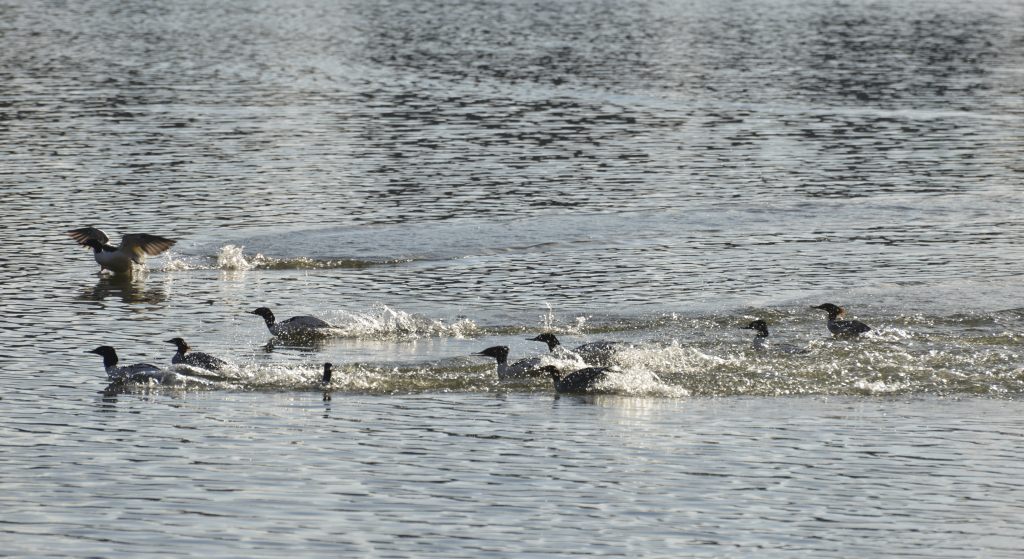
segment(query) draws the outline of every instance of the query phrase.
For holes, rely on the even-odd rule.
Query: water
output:
[[[246,555],[481,556],[619,555],[642,556],[1016,556],[1019,552],[1021,399],[1024,389],[1022,176],[1024,7],[1016,2],[559,2],[303,2],[0,3],[0,206],[8,234],[0,252],[0,296],[7,324],[2,333],[0,544],[12,556]],[[515,358],[541,354],[543,345],[526,338],[553,330],[568,347],[605,338],[635,344],[614,357],[619,372],[593,396],[556,398],[544,380],[497,381],[492,364],[470,354],[503,343]],[[234,363],[227,380],[177,387],[108,385],[94,346],[113,344],[124,361],[169,365],[174,335]],[[167,235],[179,243],[131,279],[96,276],[96,264],[63,233],[84,226]],[[317,344],[273,341],[252,308],[266,305],[283,317],[315,313],[338,327]],[[831,340],[816,304],[839,302],[874,329],[863,341]],[[745,323],[768,320],[774,341],[807,350],[798,354],[753,352]],[[324,360],[337,364],[331,400],[324,402],[316,380]]]

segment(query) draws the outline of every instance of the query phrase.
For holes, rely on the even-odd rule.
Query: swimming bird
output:
[[[92,248],[94,253],[94,259],[101,267],[101,273],[105,268],[116,274],[132,273],[133,264],[144,265],[146,255],[155,256],[165,251],[175,244],[175,240],[148,234],[126,234],[122,236],[121,244],[116,247],[109,244],[109,237],[101,230],[91,226],[67,231],[68,235],[82,246]]]
[[[533,338],[529,338],[528,341],[537,341],[546,343],[550,352],[561,357],[578,357],[588,364],[602,366],[606,366],[610,364],[611,359],[616,352],[631,347],[628,343],[612,341],[597,341],[581,345],[572,350],[562,347],[557,337],[551,333],[543,333]]]
[[[328,386],[331,382],[333,369],[333,364],[329,362],[325,362],[323,366],[323,373],[322,377],[321,384],[324,387]]]
[[[183,364],[202,369],[213,371],[220,371],[229,364],[223,360],[206,353],[200,352],[190,352],[190,347],[181,337],[176,337],[165,341],[176,345],[177,351],[171,359],[172,364]]]
[[[268,307],[260,307],[248,313],[262,316],[268,329],[272,335],[281,337],[315,335],[326,335],[325,329],[333,328],[330,324],[313,316],[305,315],[295,316],[281,322],[276,322],[274,313]]]
[[[331,362],[325,362],[323,366],[323,373],[321,382],[321,386],[324,390],[323,397],[323,401],[330,401],[332,398],[328,389],[331,381],[333,366]]]
[[[119,360],[115,350],[112,346],[103,345],[85,353],[93,353],[103,357],[105,369],[110,380],[117,382],[129,381],[134,382],[143,381],[149,379],[154,379],[163,384],[177,378],[173,372],[166,372],[151,364],[145,363],[139,363],[130,365],[118,366]]]
[[[762,320],[756,320],[751,322],[746,326],[745,326],[740,329],[751,329],[757,332],[752,344],[753,349],[760,351],[766,351],[769,346],[769,334],[766,322]]]
[[[757,332],[753,340],[752,345],[753,349],[760,352],[765,352],[770,351],[778,353],[807,353],[807,349],[789,344],[771,344],[769,340],[769,335],[767,323],[762,320],[756,320],[751,322],[746,326],[741,327],[741,329],[751,329]]]
[[[837,320],[837,318],[845,315],[845,309],[839,306],[830,303],[826,303],[821,305],[810,307],[812,308],[826,311],[828,313],[827,322],[828,330],[836,337],[855,337],[872,329],[860,321],[852,320]]]
[[[540,376],[539,368],[541,364],[541,357],[528,358],[517,361],[511,364],[507,362],[509,350],[508,346],[493,346],[474,354],[486,356],[494,358],[497,363],[497,372],[499,379],[503,380],[515,378],[523,378]]]
[[[557,393],[585,393],[591,391],[595,386],[599,382],[607,377],[606,373],[609,369],[605,367],[590,367],[574,371],[564,375],[554,366],[548,365],[540,369],[541,372],[548,375],[552,378],[554,387]]]

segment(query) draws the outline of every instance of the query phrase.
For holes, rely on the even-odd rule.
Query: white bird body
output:
[[[165,251],[174,245],[176,241],[149,234],[127,234],[122,236],[121,244],[116,247],[109,244],[109,238],[102,230],[91,227],[87,227],[67,231],[68,235],[82,246],[93,249],[95,261],[101,266],[101,271],[105,269],[118,274],[131,273],[135,265],[143,265],[147,256],[155,256]]]

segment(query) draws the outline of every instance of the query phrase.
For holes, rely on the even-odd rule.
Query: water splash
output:
[[[257,265],[245,258],[244,253],[244,247],[229,244],[222,247],[217,256],[217,268],[229,271],[247,271],[252,269]],[[257,254],[255,258],[260,259],[261,255]]]
[[[599,382],[597,387],[600,392],[631,396],[646,396],[676,398],[690,397],[690,391],[681,386],[666,383],[656,374],[652,371],[644,369],[628,369],[624,370],[616,368],[606,374],[606,378]]]
[[[461,339],[477,335],[479,329],[473,320],[461,317],[450,323],[442,319],[436,319],[395,309],[382,304],[366,312],[343,312],[339,319],[330,320],[336,325],[332,330],[332,335],[340,337],[407,340],[425,337],[449,337]]]
[[[160,270],[165,271],[188,271],[210,269],[217,269],[225,271],[276,270],[313,270],[336,269],[360,269],[403,262],[408,260],[395,259],[365,260],[341,258],[321,259],[307,257],[275,258],[259,253],[245,255],[244,246],[228,244],[219,248],[214,256],[186,256],[168,253]]]

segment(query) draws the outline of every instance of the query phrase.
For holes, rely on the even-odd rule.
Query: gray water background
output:
[[[488,556],[1017,556],[1022,548],[1021,397],[1024,393],[1021,186],[1024,133],[1024,6],[1018,2],[667,2],[22,2],[0,1],[0,204],[6,236],[0,250],[2,397],[0,401],[0,553],[13,556]],[[523,338],[555,330],[567,345],[608,338],[639,344],[617,361],[625,376],[596,396],[556,398],[544,381],[501,383],[475,350],[506,343],[517,358],[544,348]],[[101,344],[115,345],[124,361],[169,364],[168,337],[178,336],[237,365],[238,381],[210,387],[108,387],[99,359],[83,352]],[[179,244],[130,280],[96,276],[97,265],[62,232],[83,225],[175,237]],[[340,326],[338,335],[316,345],[273,343],[251,309],[263,304],[282,317],[311,313]],[[831,341],[816,303],[837,302],[875,329],[867,341]],[[801,355],[756,354],[742,325],[758,317],[770,321],[774,339],[809,349]],[[315,380],[324,360],[338,365],[331,402],[323,402]]]

